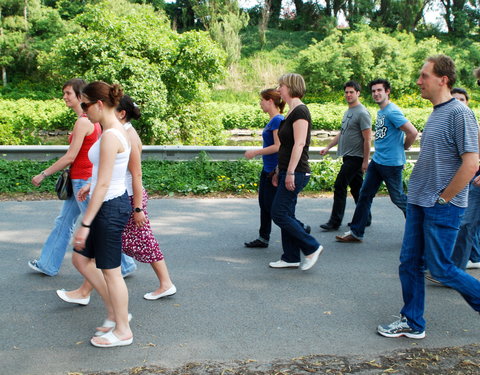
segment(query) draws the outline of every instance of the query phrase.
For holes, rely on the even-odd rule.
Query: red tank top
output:
[[[86,180],[92,176],[92,164],[88,158],[88,152],[91,147],[97,140],[101,134],[102,131],[99,123],[94,123],[94,131],[89,135],[85,137],[81,147],[75,159],[70,167],[70,177],[73,179],[81,179]],[[71,143],[72,135],[69,135],[69,143]],[[80,117],[87,117],[84,113]]]

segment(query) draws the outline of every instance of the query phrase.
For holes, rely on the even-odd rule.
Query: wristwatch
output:
[[[134,207],[134,212],[139,213],[139,212],[143,212],[143,209],[138,207],[136,207],[135,209]]]
[[[444,198],[440,197],[439,197],[437,201],[438,204],[443,205],[447,204],[448,203]]]

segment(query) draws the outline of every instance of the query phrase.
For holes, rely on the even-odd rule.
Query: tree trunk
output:
[[[7,85],[7,72],[5,66],[2,66],[2,78],[3,86],[6,87]]]

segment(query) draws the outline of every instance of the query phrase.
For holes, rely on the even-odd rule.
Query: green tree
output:
[[[91,81],[96,80],[121,83],[127,93],[133,97],[142,109],[142,118],[138,125],[143,140],[148,143],[175,143],[181,141],[188,142],[187,138],[182,139],[181,122],[176,121],[170,124],[169,119],[195,107],[194,103],[205,98],[208,89],[221,77],[223,72],[224,54],[210,39],[205,32],[188,32],[179,35],[171,30],[164,12],[155,12],[152,6],[132,4],[125,0],[107,0],[94,4],[87,5],[83,14],[74,19],[80,26],[79,31],[58,40],[51,52],[42,54],[40,60],[40,70],[57,85],[72,77],[79,76]]]
[[[432,0],[380,0],[378,10],[374,11],[371,25],[388,28],[392,30],[405,30],[411,32],[415,30],[420,21],[421,21],[426,7],[434,1]]]
[[[436,48],[438,52],[439,41],[433,38],[417,43],[412,33],[400,32],[389,35],[380,30],[375,30],[363,24],[358,30],[342,34],[338,30],[320,42],[315,43],[300,53],[298,71],[305,76],[308,88],[316,94],[332,91],[341,90],[343,83],[350,79],[356,80],[363,86],[367,85],[370,80],[377,78],[385,78],[390,81],[395,95],[415,92],[415,86],[418,70],[426,56],[430,55]]]
[[[241,42],[239,34],[240,30],[248,25],[249,16],[240,9],[237,0],[194,0],[193,10],[200,19],[212,38],[220,44],[227,53],[227,64],[230,65],[236,62],[240,59],[241,46]]]

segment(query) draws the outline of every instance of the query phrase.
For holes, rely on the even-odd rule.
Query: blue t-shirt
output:
[[[408,203],[424,207],[433,207],[444,189],[448,186],[462,164],[462,157],[463,153],[478,153],[478,125],[474,114],[467,106],[455,99],[452,99],[444,103],[435,106],[425,125],[421,140],[420,154],[410,177],[408,193]],[[468,184],[450,202],[454,205],[461,207],[467,207],[468,199]]]
[[[277,115],[272,118],[263,130],[262,134],[263,142],[263,148],[269,147],[274,144],[274,140],[273,131],[278,130],[280,125],[281,121],[285,119],[283,115]],[[275,169],[278,163],[278,153],[267,155],[262,155],[264,167],[263,168],[265,172],[269,173]]]
[[[386,107],[378,111],[375,129],[375,140],[374,142],[375,152],[372,159],[379,164],[387,166],[400,166],[405,164],[406,160],[404,146],[404,132],[399,128],[408,121],[395,103],[389,103]]]

